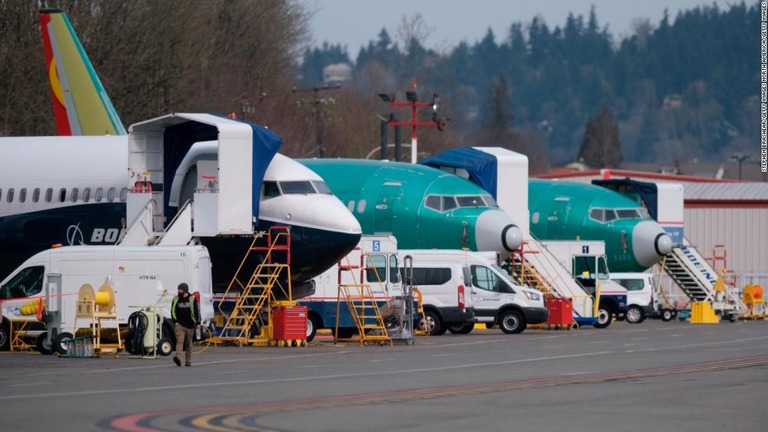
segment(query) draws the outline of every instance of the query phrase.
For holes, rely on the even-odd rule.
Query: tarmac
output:
[[[212,346],[193,355],[193,367],[177,367],[168,356],[150,360],[125,354],[95,358],[61,358],[30,353],[0,353],[0,429],[4,431],[58,430],[67,431],[415,431],[630,431],[666,429],[678,431],[768,431],[768,325],[763,321],[710,324],[648,320],[636,325],[616,321],[607,329],[542,330],[530,329],[521,334],[507,335],[498,330],[476,330],[467,335],[417,336],[415,345],[363,346],[353,343],[334,344],[327,338],[307,347],[240,347]]]

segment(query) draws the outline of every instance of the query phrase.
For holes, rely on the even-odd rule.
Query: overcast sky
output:
[[[699,5],[712,5],[714,0],[654,0],[632,1],[605,0],[378,0],[298,0],[315,13],[311,21],[312,45],[316,46],[325,42],[346,45],[353,61],[362,46],[375,39],[381,29],[386,28],[392,38],[396,38],[397,29],[404,16],[411,17],[420,13],[431,34],[426,40],[426,46],[443,52],[466,40],[470,45],[482,38],[491,27],[498,43],[506,38],[510,25],[514,22],[529,22],[539,14],[551,29],[557,26],[563,26],[569,12],[588,18],[591,5],[595,5],[597,18],[601,27],[607,24],[610,32],[615,38],[629,35],[633,18],[648,18],[655,26],[663,16],[664,8],[668,9],[672,20],[680,10],[692,9]],[[718,6],[726,9],[728,3],[718,0]]]

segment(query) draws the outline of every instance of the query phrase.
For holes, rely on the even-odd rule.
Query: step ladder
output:
[[[537,270],[535,266],[525,261],[523,249],[514,252],[510,258],[507,270],[514,280],[520,285],[524,285],[541,291],[545,297],[558,297],[551,285]]]
[[[150,200],[144,206],[135,218],[123,232],[117,244],[127,246],[178,245],[187,245],[191,243],[193,239],[192,227],[193,223],[193,201],[187,201],[176,214],[164,231],[160,232],[154,230],[155,208],[155,204],[154,200]]]
[[[593,319],[597,313],[594,299],[573,277],[570,271],[562,265],[544,243],[534,238],[529,238],[524,241],[522,249],[519,253],[514,254],[509,273],[518,282],[540,290],[547,297],[573,298],[573,308],[574,318],[583,319]]]
[[[232,311],[226,311],[223,302],[219,304],[219,311],[228,318],[218,336],[211,340],[215,343],[228,343],[240,346],[252,344],[268,344],[271,337],[271,306],[276,303],[275,291],[283,291],[290,302],[290,234],[287,227],[271,227],[268,232],[256,233],[235,275],[224,293],[223,298],[236,298]],[[248,265],[258,255],[260,262],[246,279]],[[266,318],[262,316],[262,312],[266,312]],[[288,287],[283,286],[284,281]]]
[[[364,265],[365,255],[361,253],[359,265],[348,262],[339,265],[339,284],[337,302],[337,307],[334,343],[343,339],[338,337],[339,333],[338,321],[342,300],[346,305],[356,325],[359,336],[358,342],[362,345],[367,345],[371,343],[393,345],[393,341],[388,335],[385,322],[378,304],[378,301],[370,284],[363,283],[366,269]],[[352,283],[344,283],[351,278],[344,278],[345,273],[351,276]]]

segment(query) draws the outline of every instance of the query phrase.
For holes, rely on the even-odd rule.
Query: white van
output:
[[[400,256],[404,257],[409,255],[413,257],[413,269],[417,288],[422,291],[425,314],[433,308],[427,306],[442,304],[455,298],[457,288],[456,284],[460,282],[459,291],[465,293],[466,305],[471,305],[474,309],[474,321],[485,323],[489,326],[496,324],[507,334],[523,332],[528,324],[538,324],[546,322],[548,314],[542,293],[534,289],[517,285],[506,272],[497,265],[494,253],[484,253],[456,250],[400,250]],[[442,334],[447,329],[454,333],[469,333],[474,326],[469,324],[444,324],[442,315],[437,315],[435,325],[437,329],[433,334]]]
[[[0,306],[2,321],[0,328],[0,349],[9,349],[10,320],[30,322],[37,329],[26,336],[36,337],[38,349],[45,354],[59,350],[59,343],[65,337],[72,337],[78,324],[87,327],[90,323],[76,320],[77,298],[81,288],[88,283],[96,291],[105,283],[113,289],[118,320],[113,325],[127,325],[130,314],[142,307],[157,305],[164,307],[163,317],[170,318],[170,302],[177,292],[177,286],[182,282],[188,283],[191,293],[199,293],[202,323],[212,320],[214,313],[212,294],[211,261],[207,249],[202,246],[67,246],[43,251],[31,257],[0,283]],[[35,314],[29,314],[29,303],[44,304],[48,331],[43,331]],[[171,340],[175,339],[171,323],[168,319],[163,325],[163,337]]]
[[[627,322],[635,324],[643,321],[648,317],[654,317],[658,314],[655,302],[655,288],[657,285],[657,278],[651,273],[610,273],[610,280],[617,283],[627,289],[627,302],[628,308],[625,314]]]

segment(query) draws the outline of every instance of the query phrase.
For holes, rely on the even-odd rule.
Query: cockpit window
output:
[[[424,203],[425,207],[438,211],[448,211],[457,208],[495,207],[498,207],[494,199],[489,195],[459,195],[455,196],[447,195],[428,195],[425,199]]]
[[[312,185],[313,185],[316,192],[320,194],[332,194],[331,190],[326,183],[322,181],[316,180],[317,181],[312,181]]]
[[[618,219],[624,220],[637,219],[646,219],[651,218],[646,208],[615,209],[617,210],[610,209],[592,208],[589,214],[590,219],[600,222],[609,222]]]
[[[456,198],[460,207],[484,207],[485,203],[481,196],[458,196]]]
[[[311,194],[315,192],[310,181],[285,181],[283,182],[279,182],[280,188],[283,194]]]
[[[617,209],[618,218],[621,219],[635,219],[640,218],[640,214],[634,209],[619,209],[618,211]]]
[[[600,222],[604,222],[604,213],[603,209],[600,209],[594,208],[590,210],[590,214],[589,215],[590,219]]]
[[[274,198],[281,195],[280,191],[278,187],[277,182],[271,181],[264,181],[263,184],[263,195],[264,199]]]
[[[441,211],[442,210],[441,205],[441,198],[438,196],[434,195],[430,195],[426,197],[425,201],[425,205],[426,207],[437,211]]]

